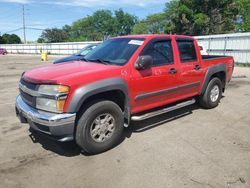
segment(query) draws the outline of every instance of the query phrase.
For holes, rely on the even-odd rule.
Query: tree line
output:
[[[121,9],[114,11],[114,13],[108,10],[100,10],[95,12],[91,15],[73,22],[72,25],[66,25],[61,29],[56,28],[46,29],[38,40],[38,42],[57,42],[98,40],[102,40],[110,36],[126,35],[131,34],[144,34],[167,33],[191,35],[202,35],[226,33],[241,32],[245,32],[250,31],[250,0],[173,0],[165,4],[162,13],[160,13],[149,15],[144,19],[140,20],[135,16],[125,12]]]
[[[250,31],[250,0],[172,0],[165,4],[161,13],[148,15],[146,18],[140,20],[137,16],[130,14],[120,9],[115,11],[105,10],[99,10],[90,15],[75,21],[70,25],[66,25],[61,28],[50,28],[43,31],[37,42],[41,43],[46,42],[66,42],[89,41],[96,41],[103,40],[109,37],[114,36],[133,34],[145,34],[166,33],[192,35],[204,35],[225,33],[242,32]]]
[[[0,44],[20,44],[21,42],[21,40],[19,36],[15,34],[2,34],[4,35],[0,36]]]
[[[95,12],[91,15],[73,22],[72,25],[66,25],[61,28],[63,29],[54,28],[50,29],[46,29],[38,40],[38,42],[54,42],[77,41],[90,41],[103,40],[109,36],[126,35],[132,33],[134,25],[139,22],[137,17],[125,12],[121,9],[114,11],[114,13],[109,10],[100,10]]]

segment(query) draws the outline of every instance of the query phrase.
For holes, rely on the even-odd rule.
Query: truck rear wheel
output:
[[[220,79],[216,77],[214,78],[212,78],[209,83],[204,94],[200,96],[199,97],[199,104],[203,107],[207,109],[210,109],[215,107],[218,106],[219,103],[222,95],[222,83]]]
[[[120,107],[115,103],[111,101],[101,101],[95,103],[88,108],[81,116],[77,123],[75,139],[76,139],[76,142],[82,149],[91,154],[95,154],[103,152],[112,148],[118,144],[122,136],[124,125],[124,120],[122,111]]]

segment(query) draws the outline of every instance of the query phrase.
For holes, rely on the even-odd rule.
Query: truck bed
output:
[[[219,59],[224,58],[228,58],[231,56],[227,56],[215,55],[202,55],[202,60],[206,61],[207,60]]]

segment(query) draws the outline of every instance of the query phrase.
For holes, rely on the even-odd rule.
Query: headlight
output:
[[[56,85],[40,85],[38,91],[38,92],[47,94],[52,95],[56,95],[60,93],[67,93],[69,92],[69,88],[68,86]]]
[[[36,108],[39,109],[47,111],[59,113],[63,112],[64,106],[66,101],[67,95],[69,91],[69,87],[60,85],[40,85],[38,91],[41,95],[36,98]]]

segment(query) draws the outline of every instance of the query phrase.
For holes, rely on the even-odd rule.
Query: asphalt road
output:
[[[40,56],[9,55],[0,57],[0,183],[0,187],[50,188],[61,187],[94,187],[122,188],[133,187],[162,187],[219,188],[243,188],[250,187],[250,68],[235,68],[234,76],[218,107],[211,110],[204,110],[195,105],[139,123],[134,123],[125,132],[126,137],[120,145],[110,151],[94,156],[89,156],[81,152],[79,148],[73,143],[61,144],[49,140],[40,135],[30,133],[27,124],[21,124],[15,116],[14,106],[15,98],[18,93],[17,86],[21,73],[25,70],[48,63],[40,62]]]

